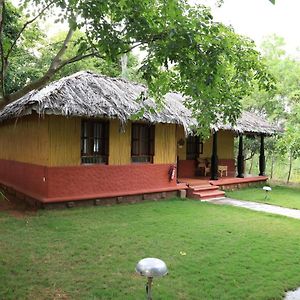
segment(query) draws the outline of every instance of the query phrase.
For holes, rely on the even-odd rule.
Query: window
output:
[[[109,126],[109,122],[87,120],[83,120],[81,124],[81,163],[85,164],[102,163],[108,163],[108,146]]]
[[[189,160],[193,160],[198,158],[200,153],[201,155],[203,152],[203,144],[198,136],[188,136],[186,143],[187,159]]]
[[[141,124],[132,124],[132,143],[131,152],[132,162],[147,162],[152,163],[153,161],[154,149],[154,144],[155,128],[153,125]]]

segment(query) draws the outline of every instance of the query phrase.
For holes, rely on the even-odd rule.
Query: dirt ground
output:
[[[10,215],[17,218],[22,218],[33,215],[36,213],[37,209],[34,208],[27,203],[22,201],[18,200],[12,196],[5,194],[4,195],[2,191],[0,194],[0,212],[6,212]]]

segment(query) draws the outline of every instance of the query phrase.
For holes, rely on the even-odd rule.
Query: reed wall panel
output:
[[[47,117],[49,125],[48,126],[49,148],[49,166],[76,166],[80,165],[81,161],[81,148],[80,144],[81,126],[81,118],[71,117],[67,118],[67,117],[51,115]]]
[[[109,139],[109,165],[123,165],[131,163],[131,122],[128,122],[125,127],[125,131],[121,129],[120,125],[120,121],[116,119],[112,119],[114,120],[110,120]]]
[[[183,139],[185,143],[184,144],[181,148],[179,147],[177,147],[177,151],[178,159],[181,160],[186,160],[186,138],[183,126],[179,125],[176,125],[176,142],[179,143],[177,142],[181,139]]]
[[[155,149],[154,162],[155,164],[159,164],[176,163],[176,157],[177,153],[176,144],[176,125],[172,124],[156,124],[155,127]]]
[[[49,161],[48,148],[49,148],[48,131],[48,122],[47,118],[42,118],[36,115],[31,115],[19,119],[4,123],[0,125],[0,159],[17,161],[26,163],[30,163],[42,165],[48,165]]]
[[[218,154],[220,159],[234,159],[234,133],[231,131],[220,131],[220,133],[218,141]]]
[[[234,159],[234,133],[230,131],[219,130],[218,135],[218,158],[221,159]],[[201,154],[201,157],[205,158],[209,158],[211,157],[212,149],[212,137],[211,137],[203,142],[203,154]]]

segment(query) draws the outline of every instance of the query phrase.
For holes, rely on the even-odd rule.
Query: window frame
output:
[[[203,154],[203,143],[200,137],[198,136],[189,135],[186,140],[186,159],[189,160],[194,160],[198,158],[200,154]],[[189,151],[190,147],[188,146],[192,145],[194,147],[193,151]],[[192,139],[194,140],[191,140]]]
[[[141,123],[132,123],[131,130],[131,163],[153,163],[154,152],[155,144],[155,125],[151,124]],[[143,136],[143,131],[145,134],[146,129],[146,137]]]
[[[81,164],[108,164],[109,150],[109,121],[104,120],[100,120],[82,119],[81,122],[81,134],[80,138],[81,144]],[[86,143],[87,152],[84,152],[84,144]],[[95,151],[95,147],[97,147],[99,151]],[[101,145],[102,144],[105,146],[101,147]],[[86,125],[86,131],[85,127]]]

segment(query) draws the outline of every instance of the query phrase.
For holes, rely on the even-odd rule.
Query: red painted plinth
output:
[[[38,200],[45,203],[101,198],[168,191],[182,189],[182,185],[176,185],[176,178],[169,182],[169,174],[170,164],[133,164],[120,166],[98,165],[84,165],[73,167],[48,167],[6,160],[0,160],[0,183],[1,183]]]

